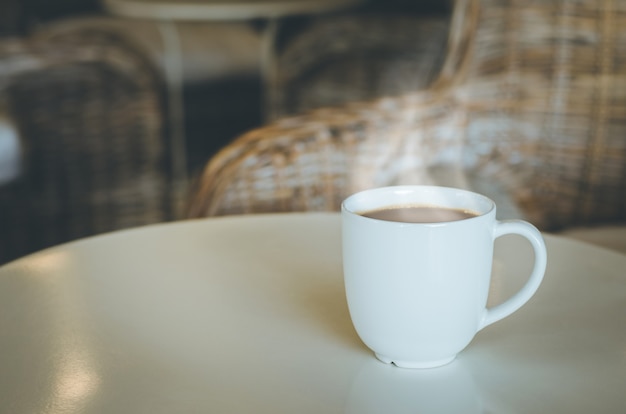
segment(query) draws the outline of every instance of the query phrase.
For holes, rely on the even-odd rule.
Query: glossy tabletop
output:
[[[514,315],[483,330],[452,364],[432,370],[407,370],[383,364],[362,344],[352,327],[344,297],[340,245],[340,220],[337,214],[290,214],[231,217],[163,224],[108,234],[52,248],[0,267],[0,413],[10,413],[417,413],[618,413],[626,410],[626,255],[563,238],[546,235],[549,259],[545,280],[534,298]],[[497,242],[490,303],[498,303],[521,284],[531,265],[531,250],[522,240],[507,238]]]
[[[179,0],[103,0],[104,5],[108,11],[114,14],[127,17],[172,20],[241,20],[257,18],[274,18],[297,14],[314,14],[332,11],[355,5],[364,0]]]

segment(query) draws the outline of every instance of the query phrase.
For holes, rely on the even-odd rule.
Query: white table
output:
[[[534,298],[516,314],[483,330],[451,365],[431,370],[405,370],[380,363],[360,341],[352,328],[345,302],[341,268],[339,215],[333,214],[291,214],[210,219],[157,225],[100,236],[52,248],[0,267],[0,413],[357,413],[380,412],[493,413],[620,413],[626,408],[626,255],[563,238],[546,235],[549,262],[545,281]],[[506,238],[497,245],[491,301],[499,301],[523,281],[531,251],[518,239]]]

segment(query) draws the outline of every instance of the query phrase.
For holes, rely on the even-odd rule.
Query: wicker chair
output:
[[[530,220],[546,231],[579,224],[625,221],[626,213],[626,1],[573,1],[459,0],[454,7],[447,53],[440,75],[428,90],[339,108],[317,110],[309,114],[281,120],[240,137],[208,162],[190,206],[190,217],[280,211],[337,210],[345,195],[368,187],[407,183],[434,183],[469,188],[485,193],[509,210],[502,215],[517,215]]]
[[[169,168],[164,81],[143,53],[122,38],[86,30],[51,39],[3,40],[0,44],[0,97],[19,133],[22,154],[21,171],[18,178],[0,187],[0,263],[33,251],[73,239],[107,231],[172,219],[175,211],[174,189],[179,183],[173,181]]]
[[[430,85],[437,75],[443,61],[449,24],[449,13],[443,12],[424,14],[416,12],[403,14],[389,12],[376,14],[364,11],[312,18],[307,22],[290,24],[288,20],[278,32],[273,50],[274,58],[269,60],[265,82],[267,120],[273,120],[323,107],[336,106],[350,102],[370,100],[383,96],[398,96],[409,90],[423,89]]]

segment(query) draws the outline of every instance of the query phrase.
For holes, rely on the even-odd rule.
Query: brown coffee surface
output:
[[[395,206],[358,213],[365,217],[381,220],[410,223],[433,223],[455,221],[461,220],[478,216],[476,212],[466,210],[432,206],[409,205],[407,206]]]

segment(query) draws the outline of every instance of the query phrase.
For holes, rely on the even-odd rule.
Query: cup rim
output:
[[[341,204],[341,211],[361,218],[367,220],[398,225],[402,225],[433,226],[450,223],[460,223],[481,218],[495,211],[496,205],[494,201],[485,195],[461,188],[429,185],[398,185],[394,186],[375,187],[359,191],[352,194],[344,199]],[[379,219],[363,216],[362,212],[385,208],[385,205],[392,206],[392,204],[384,203],[380,206],[369,209],[358,209],[350,208],[349,204],[354,203],[357,199],[362,198],[374,193],[390,193],[388,192],[402,193],[415,192],[416,190],[430,192],[444,192],[448,194],[455,193],[466,197],[470,197],[487,206],[479,212],[477,209],[466,208],[478,214],[476,216],[460,220],[434,222],[432,223],[424,223],[393,221]],[[446,206],[435,203],[430,204],[423,204],[447,208],[459,208],[454,206]]]

